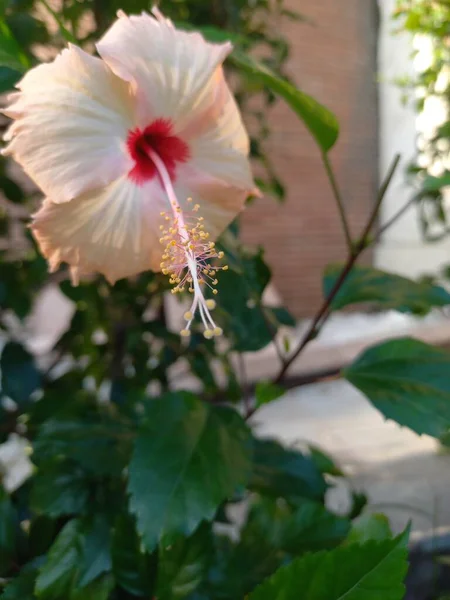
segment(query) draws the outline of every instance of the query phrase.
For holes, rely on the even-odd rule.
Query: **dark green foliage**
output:
[[[280,569],[272,578],[258,587],[250,596],[251,600],[315,600],[374,600],[380,598],[384,600],[402,600],[405,592],[399,572],[405,574],[407,568],[405,535],[395,539],[378,542],[371,541],[361,545],[355,544],[326,553],[309,554]]]
[[[350,581],[368,583],[347,599],[374,600],[372,589],[388,600],[397,600],[404,572],[404,543],[392,539],[384,523],[351,524],[364,509],[366,497],[355,492],[348,516],[336,515],[325,507],[325,495],[335,476],[344,476],[330,457],[316,447],[304,452],[272,440],[255,439],[247,420],[253,409],[279,397],[285,389],[267,380],[257,383],[255,403],[250,397],[243,414],[240,403],[251,387],[235,370],[236,353],[261,350],[271,343],[281,326],[295,326],[295,320],[285,307],[266,307],[262,299],[272,276],[262,249],[252,250],[241,245],[236,221],[218,241],[230,270],[221,272],[216,317],[225,334],[223,343],[205,339],[196,324],[189,340],[182,340],[167,321],[164,298],[169,289],[166,278],[150,272],[110,285],[96,275],[73,287],[64,268],[50,275],[25,226],[41,195],[1,157],[0,166],[1,211],[0,216],[0,328],[2,334],[0,428],[1,443],[14,431],[28,438],[34,473],[18,490],[0,490],[0,600],[241,600],[247,595],[278,598],[277,593],[320,600],[329,577],[339,594]],[[250,153],[259,165],[257,185],[280,201],[285,191],[264,148],[270,132],[266,110],[278,98],[286,102],[310,132],[323,155],[331,149],[338,137],[338,124],[331,112],[281,77],[290,47],[280,32],[280,19],[298,20],[300,16],[285,7],[283,0],[179,1],[161,3],[162,10],[180,26],[200,28],[208,39],[232,40],[236,47],[225,68],[232,74],[237,100],[253,123]],[[144,1],[64,0],[57,14],[50,3],[33,0],[0,0],[0,94],[11,89],[28,67],[39,63],[35,50],[44,44],[52,56],[70,40],[87,49],[111,24],[119,7],[131,13],[149,9]],[[73,306],[71,321],[52,346],[33,356],[26,329],[35,298],[48,286],[55,286]],[[369,286],[358,270],[345,293],[358,301],[362,299],[417,312],[445,304],[448,294],[436,286],[399,283],[396,293]],[[420,416],[427,431],[448,427],[445,404],[436,400],[439,384],[423,404],[426,420],[413,402],[402,407],[404,422],[414,427]],[[309,585],[307,577],[317,580],[317,596],[305,596],[299,586]],[[358,362],[348,372],[348,378],[364,380],[364,371]],[[418,377],[426,362],[421,354],[411,360]],[[439,354],[423,350],[436,370]],[[196,393],[177,391],[181,385],[196,385]],[[263,579],[276,573],[275,578],[254,591]],[[348,546],[349,538],[364,543],[361,547]],[[350,303],[337,296],[334,308]],[[385,540],[379,544],[365,543],[371,537]],[[383,394],[384,382],[375,393]]]
[[[400,312],[423,315],[429,312],[432,308],[450,305],[450,295],[444,288],[425,281],[418,282],[371,267],[361,266],[355,266],[331,304],[334,311],[350,305],[361,303],[369,303],[381,309],[394,309]],[[326,269],[323,280],[324,296],[328,295],[342,270],[342,265],[331,265]]]
[[[400,425],[409,427],[417,433],[439,437],[449,430],[450,424],[450,380],[448,375],[450,367],[450,353],[411,338],[405,338],[382,343],[365,351],[350,367],[344,370],[344,376],[367,396],[378,410],[387,418],[397,421]]]
[[[147,410],[145,422],[138,435],[129,469],[130,508],[137,518],[138,529],[148,549],[152,551],[159,540],[169,543],[179,534],[190,535],[204,519],[211,520],[220,504],[233,496],[240,486],[245,486],[251,471],[251,448],[249,430],[234,410],[221,407],[210,407],[191,394],[180,393],[167,395],[150,403]]]

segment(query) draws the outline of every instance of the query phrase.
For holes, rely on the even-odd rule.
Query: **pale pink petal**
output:
[[[49,197],[55,202],[66,202],[85,191],[106,185],[123,173],[128,172],[131,161],[126,149],[127,131],[135,125],[133,115],[134,100],[130,94],[129,85],[114,75],[100,59],[90,56],[72,44],[51,63],[41,65],[29,71],[18,85],[20,92],[13,95],[11,105],[3,112],[15,120],[4,138],[10,142],[4,152],[13,156]]]
[[[216,104],[220,109],[212,107],[197,124],[196,128],[191,126],[182,134],[189,146],[190,152],[190,158],[189,165],[180,170],[180,177],[183,177],[184,171],[198,171],[200,179],[207,176],[220,180],[225,184],[249,193],[258,194],[253,181],[248,155],[249,151],[249,139],[236,103],[221,72],[219,72],[216,88],[216,94],[220,99]]]
[[[51,270],[55,270],[62,261],[70,264],[75,284],[80,274],[98,271],[105,275],[110,282],[150,269],[159,271],[162,251],[159,239],[159,226],[162,222],[161,211],[167,208],[167,203],[158,184],[150,182],[138,187],[128,177],[122,177],[101,190],[87,193],[68,203],[56,204],[47,199],[34,217],[32,229],[42,252],[47,259]]]
[[[215,72],[232,49],[231,43],[217,44],[208,44],[199,33],[181,31],[174,28],[170,22],[157,13],[158,19],[145,13],[139,16],[127,16],[121,13],[116,21],[97,45],[98,52],[116,74],[125,80],[133,83],[139,102],[139,125],[144,126],[158,118],[170,119],[174,124],[175,135],[212,106],[215,97],[216,87]]]
[[[211,241],[216,239],[244,207],[246,199],[249,195],[248,190],[235,187],[226,183],[222,180],[202,174],[193,170],[189,172],[185,170],[184,177],[178,179],[175,185],[175,192],[182,208],[185,213],[192,209],[192,203],[187,202],[187,198],[192,198],[192,202],[199,205],[198,216],[204,218],[205,231],[209,233]]]

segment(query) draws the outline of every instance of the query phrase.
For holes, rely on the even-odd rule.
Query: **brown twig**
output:
[[[352,268],[362,253],[371,244],[370,235],[371,231],[376,221],[380,207],[399,162],[401,156],[397,155],[393,161],[386,177],[379,190],[374,207],[364,228],[362,233],[357,242],[353,244],[344,267],[335,283],[319,309],[305,335],[296,349],[285,361],[279,373],[273,382],[280,383],[290,367],[303,350],[318,334],[331,313],[331,306],[334,299],[346,280]]]

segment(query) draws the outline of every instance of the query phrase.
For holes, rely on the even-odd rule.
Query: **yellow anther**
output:
[[[222,335],[223,333],[223,332],[222,328],[218,327],[215,327],[213,331],[214,335],[218,337]]]
[[[208,270],[205,268],[204,270],[203,268],[203,272],[206,276],[208,274]]]
[[[194,292],[194,288],[193,287],[189,287],[188,290],[191,294],[192,293]]]
[[[160,225],[159,228],[162,232],[164,229],[164,225]]]
[[[209,246],[210,248],[214,248],[215,247],[215,243],[213,242],[209,242]]]
[[[180,335],[183,337],[190,337],[191,334],[189,330],[187,329],[183,329],[180,331]]]
[[[221,259],[224,257],[224,252],[222,251],[221,250],[218,254],[218,258]]]
[[[225,265],[221,267],[223,271],[224,270],[225,271],[229,269],[228,265]]]
[[[209,273],[211,276],[214,276],[216,272],[215,270],[210,270]]]
[[[206,305],[209,310],[213,310],[216,306],[216,304],[215,300],[211,299],[207,299],[209,300],[206,300]]]
[[[160,216],[165,216],[166,214],[165,210],[164,212],[163,210],[161,213],[160,211]]]
[[[205,330],[203,334],[206,339],[211,339],[214,335],[214,331],[211,329],[205,329]]]
[[[212,292],[215,296],[216,295],[218,294],[218,290],[217,289],[213,289]]]
[[[189,203],[193,201],[192,197],[188,197],[187,199],[187,203],[188,201]]]
[[[215,279],[211,281],[212,285],[216,285],[218,284],[218,280],[216,279]]]
[[[193,317],[193,315],[191,311],[188,311],[184,313],[184,319],[188,321],[192,319]]]

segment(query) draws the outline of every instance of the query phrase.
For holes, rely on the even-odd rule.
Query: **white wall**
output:
[[[402,93],[395,82],[396,78],[414,75],[414,71],[426,57],[427,45],[423,40],[414,40],[408,33],[399,34],[394,31],[399,25],[391,19],[396,0],[379,0],[381,21],[379,36],[379,110],[380,114],[379,141],[380,154],[379,163],[380,182],[383,179],[395,154],[400,152],[402,161],[384,201],[380,215],[381,225],[385,222],[407,202],[414,193],[414,189],[406,183],[405,168],[415,155],[416,139],[419,132],[433,127],[433,117],[430,113],[418,118],[411,103],[405,106],[402,102]],[[417,209],[413,207],[391,228],[385,233],[375,252],[375,263],[378,267],[412,277],[417,277],[426,273],[435,273],[440,266],[450,262],[450,238],[438,243],[424,243],[418,225]],[[413,62],[412,57],[413,49],[420,47],[420,57]]]

